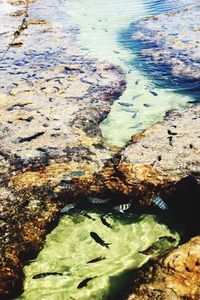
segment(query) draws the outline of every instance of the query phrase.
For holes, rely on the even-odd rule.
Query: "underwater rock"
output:
[[[200,296],[200,235],[192,239],[158,260],[150,263],[150,264],[138,272],[137,277],[135,281],[137,286],[127,300],[140,300],[161,299],[166,300],[170,299],[178,300],[185,299],[198,300]]]
[[[163,74],[171,75],[181,80],[185,79],[189,80],[195,80],[199,81],[200,77],[199,51],[200,29],[199,25],[200,11],[200,5],[191,6],[189,2],[187,8],[171,13],[165,13],[158,15],[144,18],[135,24],[132,24],[132,30],[133,32],[132,39],[138,43],[142,57],[147,58],[148,68],[152,62],[158,73],[157,76],[163,76]],[[165,66],[165,68],[160,68],[161,64]],[[182,84],[188,84],[184,80]],[[151,70],[156,74],[155,71]]]

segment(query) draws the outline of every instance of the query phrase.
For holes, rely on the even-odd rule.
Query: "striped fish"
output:
[[[89,202],[93,204],[101,204],[106,203],[111,199],[108,198],[104,199],[92,197],[88,197]]]
[[[168,210],[168,207],[166,203],[158,196],[154,195],[152,198],[152,202],[153,202],[155,206],[157,206],[162,210]]]
[[[117,206],[114,207],[114,210],[119,211],[117,212],[123,213],[131,207],[131,203],[127,203],[125,204],[121,204]]]

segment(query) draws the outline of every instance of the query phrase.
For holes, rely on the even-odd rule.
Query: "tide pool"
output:
[[[148,261],[150,257],[156,256],[177,245],[179,240],[179,235],[171,232],[165,225],[161,224],[151,215],[138,216],[134,215],[105,215],[95,212],[88,212],[87,216],[77,213],[63,217],[60,221],[59,226],[52,231],[47,237],[43,249],[38,256],[36,260],[32,262],[24,269],[26,278],[24,285],[25,291],[19,299],[36,300],[65,300],[72,299],[83,300],[94,299],[99,300],[108,299],[108,295],[114,299],[119,299],[119,293],[127,284],[128,280],[132,278],[134,269],[138,268]],[[91,232],[97,234],[102,240],[108,244],[107,247],[97,242],[91,237]],[[104,225],[101,220],[102,215],[110,227]]]
[[[127,86],[125,91],[118,101],[115,102],[109,115],[101,124],[100,127],[105,141],[120,147],[124,146],[130,139],[132,135],[142,131],[161,119],[169,109],[183,108],[189,106],[188,102],[193,100],[192,98],[183,94],[176,93],[173,87],[168,89],[156,86],[153,78],[143,72],[143,64],[142,59],[138,67],[135,66],[134,61],[138,56],[137,49],[131,48],[130,45],[131,35],[127,36],[127,30],[131,23],[135,22],[141,18],[150,15],[178,9],[185,6],[186,1],[152,1],[148,0],[122,1],[117,0],[113,1],[97,0],[71,0],[66,2],[61,9],[66,11],[67,14],[72,18],[72,22],[76,24],[79,29],[78,42],[85,54],[120,66],[123,70],[126,76]],[[130,104],[129,110],[119,104],[123,102]]]

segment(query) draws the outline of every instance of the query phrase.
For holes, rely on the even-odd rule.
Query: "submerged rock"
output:
[[[138,286],[134,289],[133,294],[128,297],[128,300],[148,300],[152,299],[175,300],[189,299],[194,300],[198,300],[200,296],[200,236],[197,236],[189,241],[189,242],[177,248],[167,255],[145,268],[145,270],[141,270],[137,275]]]
[[[162,14],[155,16],[147,17],[141,20],[137,24],[133,24],[133,31],[132,40],[139,42],[139,47],[141,47],[141,55],[147,59],[148,67],[153,63],[154,67],[152,70],[156,76],[166,76],[171,75],[181,80],[185,79],[190,81],[189,82],[183,81],[182,83],[186,85],[191,81],[200,80],[200,67],[199,63],[200,59],[199,52],[200,29],[199,25],[200,11],[200,5],[191,6],[188,2],[188,8],[175,12]],[[162,64],[166,68],[160,68]],[[149,57],[151,60],[149,63]]]

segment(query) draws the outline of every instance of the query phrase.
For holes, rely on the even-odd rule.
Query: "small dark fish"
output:
[[[129,108],[123,108],[123,112],[124,111],[132,113],[133,113],[137,112],[133,109]]]
[[[132,116],[132,118],[135,118],[137,115],[137,111],[135,111]]]
[[[139,79],[135,81],[135,85],[139,85],[140,81],[142,80]]]
[[[71,177],[76,176],[84,176],[85,174],[85,172],[81,171],[75,171],[70,173],[67,175]]]
[[[145,103],[142,105],[145,107],[151,107],[152,105]]]
[[[125,204],[121,204],[115,207],[114,206],[114,210],[119,211],[117,212],[123,213],[130,208],[131,204],[132,203],[127,203]]]
[[[138,128],[143,124],[141,123],[137,123],[136,125],[128,127],[130,128],[128,129],[133,129]]]
[[[90,277],[85,279],[78,284],[77,289],[83,288],[83,287],[87,286],[87,283],[93,279],[95,279],[97,276],[93,277]]]
[[[94,239],[96,243],[100,244],[100,245],[109,249],[109,247],[110,243],[108,243],[101,239],[98,235],[99,234],[97,234],[94,232],[90,232],[90,236]]]
[[[59,211],[62,213],[66,213],[70,210],[76,207],[76,203],[72,203],[70,204],[69,204],[64,207]]]
[[[89,219],[94,220],[92,221],[96,221],[96,219],[92,217],[88,214],[85,212],[83,212],[83,215]]]
[[[168,207],[166,203],[158,196],[154,195],[152,198],[152,203],[153,201],[154,205],[158,206],[160,209],[164,210],[168,210]]]
[[[88,264],[91,263],[95,263],[105,259],[107,258],[103,256],[100,256],[87,262]]]
[[[158,93],[154,92],[156,91],[151,90],[149,91],[152,95],[157,96],[158,96]]]
[[[102,216],[100,217],[102,218],[100,218],[103,225],[108,226],[106,227],[111,228],[112,227],[110,223],[108,223],[106,219]]]
[[[153,248],[151,245],[150,247],[142,251],[137,251],[140,253],[146,255],[151,255],[153,252]]]
[[[32,279],[39,279],[44,278],[48,276],[53,276],[51,275],[55,276],[59,276],[57,275],[62,276],[63,274],[64,273],[52,272],[47,272],[43,273],[37,274],[32,277]]]
[[[127,107],[133,106],[133,104],[125,102],[118,102],[118,104],[122,106]]]
[[[142,96],[144,94],[139,94],[134,96],[133,95],[132,100],[134,100]]]
[[[171,132],[173,131],[169,130],[167,131],[169,135],[177,135],[177,133],[175,132]]]

